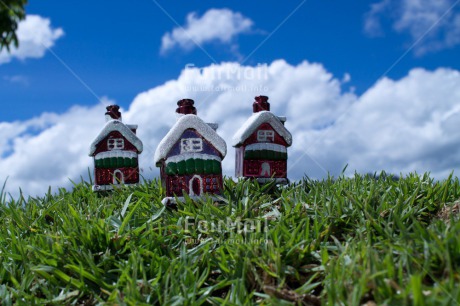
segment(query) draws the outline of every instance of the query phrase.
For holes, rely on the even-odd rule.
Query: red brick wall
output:
[[[272,176],[278,178],[285,178],[287,174],[287,161],[283,160],[279,161],[259,160],[244,160],[244,176],[249,177],[260,177],[261,169],[263,163],[267,161],[270,165],[270,171],[271,169],[270,177]]]
[[[183,192],[189,195],[189,183],[194,175],[188,175],[178,176],[180,175],[173,176],[165,175],[166,195],[170,197],[175,196],[183,196]],[[202,179],[203,185],[203,193],[214,194],[220,194],[220,190],[223,188],[222,175],[199,175]]]
[[[137,152],[137,150],[134,145],[129,142],[125,137],[123,137],[121,133],[117,131],[112,131],[98,144],[95,153],[96,154],[103,152],[109,151],[107,145],[107,140],[110,138],[123,138],[124,140],[124,151],[130,151]]]
[[[116,170],[120,170],[123,174],[125,184],[134,184],[139,182],[139,172],[138,168],[131,168],[125,167],[127,168],[111,169],[104,169],[96,168],[95,171],[95,181],[96,185],[108,185],[113,184],[113,174]]]
[[[267,123],[262,123],[257,129],[257,130],[248,137],[243,144],[243,146],[244,146],[255,143],[259,143],[257,140],[257,132],[260,130],[273,130],[275,134],[274,141],[273,143],[278,144],[285,146],[287,146],[287,144],[283,138],[273,129],[271,125]]]

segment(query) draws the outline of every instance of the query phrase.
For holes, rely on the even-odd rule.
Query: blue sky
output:
[[[249,115],[253,96],[267,94],[275,110],[285,113],[296,140],[290,159],[295,179],[305,174],[320,178],[328,173],[337,174],[348,163],[350,171],[370,172],[384,169],[394,172],[429,171],[441,178],[460,167],[460,160],[444,152],[458,146],[457,132],[452,134],[449,123],[458,112],[460,76],[460,1],[452,0],[300,1],[136,1],[134,5],[126,5],[127,1],[81,1],[71,4],[61,1],[32,1],[26,8],[29,26],[22,35],[24,49],[13,56],[0,54],[0,87],[2,106],[0,114],[1,164],[7,165],[0,178],[9,177],[10,193],[20,186],[38,194],[45,186],[68,186],[68,178],[74,179],[85,174],[92,161],[85,156],[75,167],[57,163],[55,168],[34,169],[33,161],[43,157],[23,153],[33,147],[56,146],[51,142],[68,137],[83,144],[69,151],[51,150],[46,154],[73,157],[86,154],[85,146],[103,125],[102,104],[113,103],[121,105],[132,123],[139,123],[148,144],[144,164],[146,176],[156,176],[150,155],[173,119],[170,115],[178,98],[194,98],[205,102],[198,111],[207,119],[221,122],[223,135],[231,139],[232,126]],[[251,83],[265,86],[264,93],[245,89],[234,93],[212,89],[205,91],[189,89],[197,82],[206,86],[228,84],[236,87]],[[270,77],[255,82],[233,75],[236,68],[244,72],[255,67],[266,67]],[[74,135],[59,128],[61,123],[79,112],[85,117],[74,124],[88,127]],[[224,80],[203,75],[205,70],[231,69],[230,77]],[[232,104],[235,99],[235,109],[226,114],[219,112],[219,103]],[[227,172],[231,174],[233,152],[229,150]],[[46,172],[47,181],[31,172]],[[150,124],[154,118],[165,121],[160,125]],[[417,140],[410,149],[410,139]],[[185,90],[174,91],[176,85]],[[400,151],[402,145],[408,152]]]
[[[321,63],[338,78],[347,72],[353,78],[349,85],[355,87],[357,93],[362,93],[387,71],[412,43],[410,33],[398,33],[392,29],[390,15],[381,14],[383,31],[381,36],[373,37],[364,31],[365,16],[370,10],[371,1],[292,1],[288,2],[268,1],[146,1],[136,1],[135,5],[126,5],[126,1],[111,1],[110,5],[102,1],[80,1],[74,4],[60,1],[30,1],[26,12],[49,18],[53,28],[62,28],[65,33],[52,48],[53,52],[99,96],[107,96],[126,107],[138,93],[176,77],[188,62],[200,67],[208,65],[214,61],[199,48],[186,52],[177,49],[160,56],[161,37],[179,24],[184,25],[187,14],[194,11],[201,17],[209,8],[228,8],[251,19],[255,23],[250,32],[235,37],[234,43],[238,45],[239,56],[228,45],[213,42],[202,45],[216,62],[245,60],[245,64],[267,63],[282,58],[293,65],[305,60]],[[0,113],[0,120],[9,121],[26,119],[44,112],[64,112],[74,104],[87,105],[97,103],[96,97],[76,79],[56,57],[48,51],[42,59],[15,60],[0,67],[2,100],[10,105]],[[410,51],[387,75],[393,78],[401,78],[413,67],[432,69],[439,67],[460,68],[458,57],[460,48],[456,47],[419,56]],[[22,82],[10,82],[7,77],[22,76]],[[246,59],[263,40],[267,40],[250,56]],[[160,6],[171,16],[166,15]]]

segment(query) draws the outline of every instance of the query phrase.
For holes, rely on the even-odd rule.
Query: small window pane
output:
[[[122,138],[110,138],[109,140],[108,138],[107,144],[108,150],[120,149],[124,149],[124,139]]]
[[[274,131],[270,130],[259,130],[257,134],[257,141],[262,142],[273,142],[274,140]]]
[[[200,152],[203,150],[203,146],[202,139],[200,138],[183,138],[185,139],[181,139],[181,153],[188,152]]]

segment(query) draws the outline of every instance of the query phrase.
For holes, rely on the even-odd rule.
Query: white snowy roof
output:
[[[137,156],[137,152],[118,150],[120,149],[116,149],[114,150],[105,152],[101,152],[95,155],[95,159],[97,160],[101,159],[117,157],[130,158],[136,158]]]
[[[141,140],[133,133],[129,127],[118,120],[111,120],[106,123],[104,127],[97,137],[94,140],[91,144],[90,149],[89,156],[93,156],[97,148],[97,146],[109,133],[113,131],[117,131],[121,133],[127,140],[135,146],[139,153],[143,151],[143,145]]]
[[[266,150],[284,153],[288,152],[287,151],[286,147],[282,145],[271,143],[256,143],[246,146],[245,150],[247,151],[251,151]]]
[[[233,136],[233,141],[232,145],[235,147],[240,145],[253,133],[254,133],[261,124],[266,123],[270,124],[273,128],[286,142],[289,147],[292,143],[292,135],[285,127],[281,122],[279,118],[272,113],[268,111],[259,111],[261,112],[254,113],[240,128]]]
[[[227,148],[224,140],[218,135],[215,130],[197,116],[192,114],[189,114],[182,116],[177,120],[175,124],[167,134],[162,140],[158,146],[155,153],[154,158],[154,162],[157,163],[162,159],[165,158],[174,145],[180,138],[185,130],[190,129],[194,129],[204,138],[212,144],[223,157],[225,157]]]
[[[220,157],[214,155],[199,153],[182,153],[182,154],[169,157],[166,161],[167,164],[171,162],[177,163],[184,160],[193,159],[212,160],[221,161]]]

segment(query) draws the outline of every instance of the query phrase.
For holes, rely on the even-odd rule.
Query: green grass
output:
[[[251,181],[233,182],[227,178],[222,203],[185,201],[176,211],[164,208],[160,202],[164,193],[158,181],[146,182],[137,187],[116,190],[105,197],[93,193],[89,183],[76,184],[72,191],[61,189],[58,194],[35,198],[12,200],[1,192],[0,199],[0,305],[118,304],[123,305],[159,304],[164,305],[293,305],[455,305],[460,299],[460,225],[457,214],[448,214],[449,210],[460,197],[460,183],[456,177],[436,182],[427,175],[420,176],[413,174],[399,180],[383,175],[379,178],[356,175],[352,178],[329,179],[322,181],[305,180],[283,188],[260,187]]]

